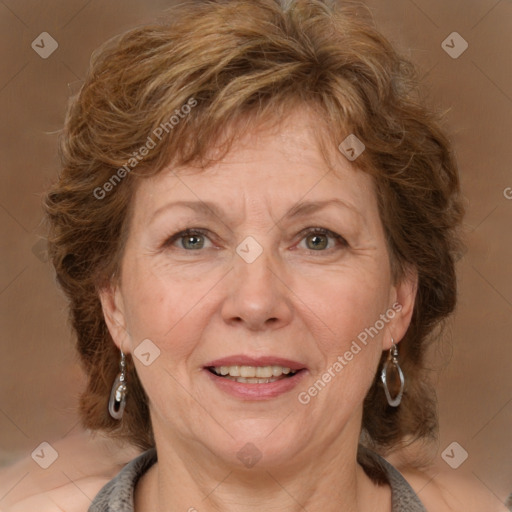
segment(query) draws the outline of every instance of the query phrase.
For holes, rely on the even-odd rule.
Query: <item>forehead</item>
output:
[[[307,111],[290,114],[277,125],[254,127],[235,140],[227,153],[220,159],[205,165],[169,166],[157,174],[140,182],[137,192],[137,203],[145,209],[156,210],[170,200],[197,201],[217,201],[233,205],[242,198],[248,202],[274,208],[302,200],[321,201],[336,197],[355,207],[356,203],[368,210],[375,198],[373,180],[370,175],[358,169],[342,155],[334,145],[322,140],[322,130]]]

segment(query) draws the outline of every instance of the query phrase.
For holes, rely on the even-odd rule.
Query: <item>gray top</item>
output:
[[[134,504],[133,497],[136,484],[139,479],[157,460],[156,448],[151,448],[130,461],[117,475],[100,490],[89,507],[88,512],[134,512]],[[368,458],[374,462],[373,470],[380,471],[384,479],[389,483],[392,493],[392,512],[427,512],[425,508],[414,491],[400,473],[386,460],[374,452],[364,449]]]

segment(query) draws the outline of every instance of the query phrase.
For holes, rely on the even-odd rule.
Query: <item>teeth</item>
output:
[[[251,379],[255,380],[262,379],[270,379],[270,381],[275,380],[270,378],[275,377],[279,377],[283,375],[294,374],[295,372],[289,368],[275,365],[273,366],[237,366],[228,366],[214,367],[213,369],[216,374],[228,377],[238,377],[245,380],[239,380],[241,383]]]
[[[273,376],[273,368],[269,366],[265,366],[267,367],[256,367],[256,377],[259,378],[268,378]]]
[[[283,368],[279,366],[272,366],[272,375],[275,376],[280,376],[283,372]],[[289,370],[288,368],[285,370]]]
[[[281,379],[277,378],[252,378],[236,377],[232,377],[228,375],[224,377],[226,378],[237,382],[243,383],[260,384],[273,382]]]
[[[240,369],[240,376],[246,378],[251,378],[256,376],[256,368],[252,366],[241,366]]]

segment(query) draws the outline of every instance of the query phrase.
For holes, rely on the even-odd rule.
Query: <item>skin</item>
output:
[[[174,168],[140,184],[119,283],[101,293],[105,316],[116,345],[132,352],[144,338],[151,338],[162,353],[149,367],[133,359],[149,397],[159,460],[140,480],[135,491],[135,511],[192,510],[205,511],[306,510],[390,512],[390,488],[374,486],[355,461],[361,418],[361,402],[376,371],[381,350],[389,350],[391,334],[398,344],[406,329],[412,312],[416,280],[393,283],[371,181],[341,156],[335,168],[328,172],[308,128],[314,121],[301,112],[286,120],[277,132],[256,129],[236,145],[224,161],[206,171]],[[139,451],[110,439],[83,433],[53,443],[60,459],[47,470],[38,470],[30,457],[0,472],[0,480],[4,485],[0,507],[7,512],[33,510],[83,512],[100,489]],[[204,378],[202,367],[208,360],[232,354],[275,354],[306,362],[309,372],[298,387],[303,392],[343,353],[361,330],[371,325],[397,300],[403,306],[399,314],[307,405],[299,404],[296,391],[263,402],[243,401],[224,394]],[[421,473],[390,457],[431,512],[506,512],[504,505],[473,476],[434,466]],[[168,210],[153,226],[148,219],[163,205],[176,200],[201,198],[228,207],[228,217],[194,217],[188,212]],[[200,251],[158,250],[161,240],[186,226],[210,228],[212,240]],[[317,212],[290,222],[277,222],[298,201],[342,198],[361,211],[362,219],[338,209]],[[303,228],[325,227],[345,236],[350,246],[330,251],[330,255],[308,252]],[[235,247],[251,234],[265,249],[258,259],[248,264],[235,253]],[[235,455],[246,442],[252,442],[263,456],[250,470]]]
[[[58,460],[46,470],[40,469],[29,456],[6,468],[0,468],[0,511],[5,512],[25,512],[29,510],[43,510],[47,512],[83,512],[88,508],[93,497],[121,470],[123,466],[140,453],[138,449],[109,438],[84,431],[51,443],[59,454]],[[479,512],[483,510],[491,512],[507,512],[508,510],[493,493],[484,486],[472,472],[467,474],[444,468],[445,463],[430,468],[424,472],[414,471],[406,464],[400,461],[397,453],[395,457],[388,458],[400,471],[421,499],[428,511],[443,512]]]
[[[159,459],[136,490],[137,510],[189,509],[236,511],[271,509],[290,511],[306,509],[339,510],[390,510],[390,488],[375,486],[355,460],[361,422],[362,402],[376,372],[381,352],[391,347],[391,334],[397,343],[407,330],[414,304],[415,278],[394,285],[372,180],[339,154],[335,170],[327,167],[309,127],[313,121],[304,111],[288,118],[277,130],[255,129],[236,143],[225,159],[206,169],[170,168],[139,184],[118,284],[101,293],[105,316],[116,346],[129,353],[148,338],[160,349],[160,356],[148,367],[135,358],[137,371],[148,394]],[[202,367],[214,359],[240,353],[248,355],[273,355],[304,362],[309,370],[296,390],[266,401],[243,400],[226,394],[213,385]],[[298,402],[297,393],[310,387],[365,328],[371,325],[397,301],[403,306],[400,312],[307,406]],[[300,217],[285,219],[286,213],[300,201],[321,201],[339,198],[350,206],[331,206]],[[164,245],[170,236],[187,228],[203,228],[209,231],[200,250],[183,247],[183,238]],[[225,211],[219,216],[194,213],[191,209],[168,205],[180,201],[210,201]],[[236,254],[236,248],[249,235],[257,240],[264,252],[250,264]],[[348,246],[330,237],[320,238],[325,247],[317,250],[303,231],[310,227],[327,228],[344,237]],[[253,468],[247,469],[236,456],[245,443],[253,443],[263,457]]]
[[[64,438],[49,441],[58,454],[56,461],[46,469],[39,467],[30,456],[20,460],[8,467],[0,468],[0,511],[5,512],[25,512],[29,510],[50,512],[54,510],[70,512],[87,510],[92,499],[108,481],[115,477],[127,462],[140,453],[139,449],[98,433],[92,433],[88,431],[79,431]]]

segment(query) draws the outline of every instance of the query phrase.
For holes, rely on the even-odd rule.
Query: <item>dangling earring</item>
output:
[[[384,387],[385,394],[389,405],[393,407],[398,407],[401,401],[404,389],[404,376],[398,362],[398,349],[394,342],[393,338],[391,338],[392,344],[387,360],[382,368],[381,377]],[[400,382],[400,388],[398,393],[395,398],[392,398],[390,394],[387,382],[387,377],[388,369],[391,369],[397,372]]]
[[[126,403],[127,388],[126,383],[126,365],[125,356],[121,349],[120,372],[116,378],[112,387],[108,408],[110,414],[114,419],[119,420],[122,418]]]

